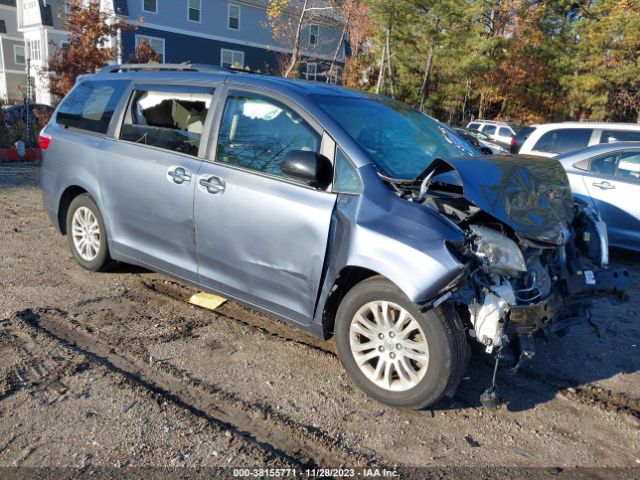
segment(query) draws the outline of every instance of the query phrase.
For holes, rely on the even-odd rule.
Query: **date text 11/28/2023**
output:
[[[324,468],[302,469],[287,468],[241,469],[233,469],[233,477],[266,478],[342,478],[395,478],[399,477],[398,471],[381,468],[364,468],[360,469],[350,468]]]

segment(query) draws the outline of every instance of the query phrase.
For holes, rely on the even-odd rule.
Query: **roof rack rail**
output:
[[[181,71],[204,72],[213,72],[218,73],[223,72],[227,73],[235,71],[227,68],[213,65],[199,64],[194,64],[187,62],[175,64],[146,63],[148,64],[118,64],[108,65],[100,69],[98,73],[114,73],[130,71],[132,72],[139,71]]]

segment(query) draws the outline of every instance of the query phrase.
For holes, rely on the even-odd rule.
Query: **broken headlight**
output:
[[[517,244],[494,229],[477,225],[471,225],[470,228],[473,234],[474,253],[486,266],[490,268],[492,273],[501,273],[507,275],[512,275],[527,271],[525,260],[521,251]]]

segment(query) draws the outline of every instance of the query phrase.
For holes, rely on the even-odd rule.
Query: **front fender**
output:
[[[432,299],[464,271],[464,266],[451,254],[446,242],[459,243],[464,241],[464,233],[454,224],[446,220],[438,213],[426,207],[399,198],[382,185],[381,189],[360,195],[339,195],[336,204],[333,233],[329,243],[329,253],[327,273],[324,279],[314,321],[321,322],[324,305],[339,274],[345,267],[359,267],[374,271],[396,284],[412,302],[420,303]]]

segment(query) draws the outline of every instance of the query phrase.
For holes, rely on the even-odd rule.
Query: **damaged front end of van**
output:
[[[438,212],[464,232],[464,240],[448,242],[449,249],[464,267],[463,272],[423,308],[445,305],[455,309],[467,327],[469,335],[487,353],[509,358],[512,368],[516,369],[535,354],[533,338],[536,334],[562,333],[573,324],[591,319],[591,299],[605,296],[615,302],[623,300],[630,281],[628,270],[609,268],[606,229],[597,212],[589,205],[573,199],[566,175],[560,164],[553,160],[530,157],[506,157],[502,156],[436,160],[413,181],[382,178],[401,197]]]

